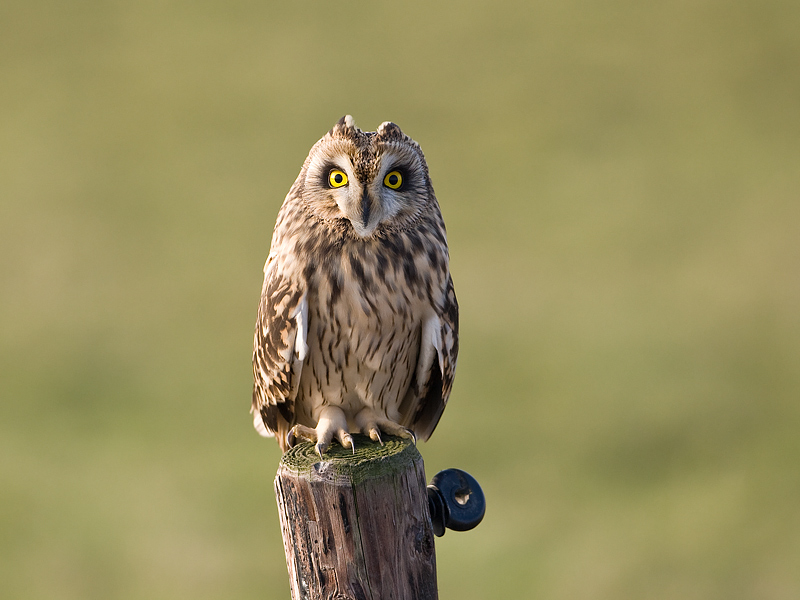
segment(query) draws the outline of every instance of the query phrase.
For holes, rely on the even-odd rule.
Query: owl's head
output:
[[[416,142],[402,132],[398,126],[390,122],[383,122],[375,132],[365,132],[357,128],[352,117],[347,114],[311,149],[298,181],[302,186],[302,199],[314,214],[326,221],[345,219],[358,237],[367,238],[382,230],[409,227],[432,203],[436,203],[423,154]]]

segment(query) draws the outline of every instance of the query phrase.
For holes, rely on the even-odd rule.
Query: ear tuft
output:
[[[345,133],[349,130],[356,131],[357,129],[354,119],[351,115],[345,115],[340,119],[328,133],[332,136],[338,133],[341,134]]]
[[[386,139],[401,139],[405,137],[399,126],[394,123],[389,121],[385,121],[378,127],[377,132],[379,138]]]

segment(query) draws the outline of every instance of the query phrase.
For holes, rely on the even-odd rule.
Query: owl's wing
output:
[[[294,420],[294,403],[297,393],[303,361],[308,351],[307,341],[308,307],[305,291],[279,270],[275,258],[271,256],[264,267],[265,274],[254,337],[253,365],[254,381],[252,408],[255,429],[263,436],[277,435],[281,448],[285,450],[286,435]]]
[[[451,277],[448,276],[441,309],[424,323],[422,328],[421,345],[416,371],[416,384],[418,403],[410,425],[419,439],[427,440],[434,430],[444,410],[449,397],[454,379],[458,350],[458,305]]]

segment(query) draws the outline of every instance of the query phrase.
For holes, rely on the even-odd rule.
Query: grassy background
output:
[[[367,130],[393,119],[425,150],[448,229],[462,320],[462,349],[452,402],[432,440],[421,447],[429,476],[451,465],[471,471],[486,489],[489,513],[477,530],[436,540],[441,598],[644,599],[800,598],[800,111],[800,3],[784,0],[464,2],[460,3],[181,1],[7,1],[0,6],[0,594],[5,598],[289,598],[288,583],[271,483],[279,457],[277,446],[254,435],[249,418],[251,333],[274,217],[310,146],[345,112]]]

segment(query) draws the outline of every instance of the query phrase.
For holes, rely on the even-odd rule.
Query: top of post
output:
[[[322,458],[316,453],[314,445],[309,442],[302,442],[291,448],[282,456],[279,468],[298,475],[304,475],[317,480],[324,480],[336,484],[350,485],[359,483],[363,480],[387,476],[408,468],[410,464],[421,460],[421,456],[412,441],[392,436],[384,436],[383,445],[363,435],[353,434],[355,451],[345,448],[334,442],[324,454]]]

